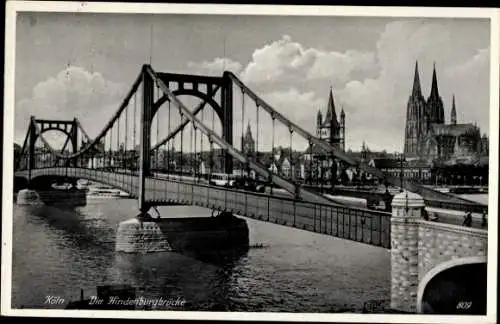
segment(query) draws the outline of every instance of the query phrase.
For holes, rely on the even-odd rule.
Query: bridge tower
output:
[[[37,160],[36,156],[38,153],[36,150],[36,143],[39,138],[46,143],[43,137],[44,132],[55,130],[64,133],[66,136],[66,140],[62,149],[64,151],[70,142],[72,146],[72,153],[76,153],[78,150],[78,129],[81,127],[76,117],[72,120],[54,120],[36,119],[35,116],[31,116],[26,137],[21,151],[21,155],[16,163],[16,168],[19,168],[23,158],[23,153],[27,155],[25,167],[28,172],[28,185],[31,186],[31,171],[37,167]],[[76,159],[67,160],[68,165],[76,166]]]
[[[229,72],[225,71],[222,77],[203,76],[171,73],[157,73],[157,75],[171,91],[173,95],[178,96],[186,95],[199,98],[210,106],[218,117],[221,123],[222,132],[221,136],[231,147],[233,143],[233,82],[230,76]],[[161,105],[169,101],[168,96],[164,95],[155,101],[154,92],[156,86],[150,71],[151,67],[148,65],[144,65],[142,71],[142,109],[140,117],[140,123],[139,182],[139,208],[143,214],[149,210],[149,206],[145,201],[145,178],[151,175],[151,163],[150,152],[153,148],[151,146],[151,130],[153,118],[158,111]],[[225,173],[233,173],[233,158],[225,148],[223,155],[223,167]],[[220,90],[220,103],[215,98],[216,92]],[[181,127],[174,134],[183,129]],[[157,147],[164,142],[155,145]]]
[[[391,294],[390,307],[396,310],[413,313],[416,312],[419,277],[418,271],[419,263],[419,224],[422,210],[425,206],[424,201],[419,195],[405,191],[393,197],[392,206],[391,229]]]

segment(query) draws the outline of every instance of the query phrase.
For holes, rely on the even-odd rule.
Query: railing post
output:
[[[245,215],[248,215],[248,195],[246,191],[245,194],[245,204],[244,211]]]
[[[336,213],[336,235],[334,236],[338,237],[339,235],[339,216],[338,211],[341,210],[342,210],[342,216],[343,214],[343,209],[337,208]]]
[[[270,219],[270,197],[268,194],[267,198],[268,196],[267,203],[267,221],[271,220]]]
[[[313,221],[313,230],[315,233],[316,229],[316,218],[317,210],[316,205],[312,205],[314,206]]]
[[[296,227],[296,200],[294,200],[293,203],[293,227]]]

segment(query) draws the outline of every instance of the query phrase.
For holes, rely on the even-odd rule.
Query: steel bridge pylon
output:
[[[88,135],[83,130],[77,118],[70,120],[58,120],[38,119],[33,116],[31,116],[26,136],[22,147],[20,156],[18,161],[15,161],[15,167],[18,168],[23,161],[23,157],[26,157],[26,168],[28,171],[28,183],[31,184],[31,170],[36,169],[36,143],[39,138],[41,138],[45,145],[50,146],[42,135],[48,131],[58,131],[63,133],[66,135],[66,139],[62,149],[63,152],[69,143],[71,143],[72,149],[71,153],[75,154],[78,150],[78,140],[79,130],[82,130],[83,134],[88,138]],[[76,163],[76,160],[66,160],[65,163]]]
[[[174,96],[185,95],[193,96],[203,100],[203,104],[193,113],[195,114],[202,110],[205,104],[210,105],[217,115],[221,123],[222,133],[222,137],[229,145],[233,146],[233,83],[229,73],[225,72],[222,77],[167,73],[158,72],[157,75],[161,80],[172,92]],[[170,100],[166,93],[155,101],[155,95],[154,91],[157,86],[148,70],[149,65],[143,65],[139,80],[142,81],[142,97],[143,101],[141,106],[140,123],[139,184],[139,208],[142,213],[146,213],[151,206],[146,202],[146,197],[145,178],[151,175],[151,160],[150,151],[153,149],[151,145],[151,131],[153,118],[161,106]],[[224,172],[230,174],[233,172],[233,156],[229,153],[227,149],[224,149],[223,164]],[[220,97],[220,103],[215,98],[216,94],[219,88],[221,92]],[[183,125],[178,129],[182,131]],[[162,144],[157,143],[156,148]]]

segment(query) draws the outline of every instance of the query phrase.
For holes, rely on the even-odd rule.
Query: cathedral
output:
[[[244,135],[241,139],[241,143],[242,151],[245,155],[249,156],[253,156],[255,153],[255,141],[253,138],[252,132],[251,131],[250,122],[248,122],[246,131]]]
[[[413,87],[407,106],[405,133],[404,152],[407,160],[420,160],[429,163],[436,161],[453,161],[453,163],[462,162],[466,163],[475,161],[481,156],[487,154],[487,139],[486,135],[481,136],[479,127],[471,123],[458,123],[457,112],[454,95],[452,100],[449,123],[445,123],[445,113],[443,101],[439,93],[435,65],[433,72],[430,96],[425,100],[421,89],[417,61],[415,68]]]
[[[331,145],[343,151],[345,150],[345,114],[342,108],[339,121],[337,118],[336,111],[333,96],[332,89],[330,88],[329,98],[328,101],[326,115],[324,119],[322,114],[320,110],[318,111],[317,116],[317,125],[316,136],[321,139],[328,141]]]

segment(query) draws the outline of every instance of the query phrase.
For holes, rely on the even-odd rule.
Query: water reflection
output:
[[[85,299],[95,294],[98,286],[128,284],[136,289],[136,296],[147,298],[173,298],[180,297],[187,301],[182,310],[214,311],[255,311],[318,312],[361,311],[366,300],[388,299],[390,284],[390,252],[383,249],[286,227],[248,219],[250,249],[239,253],[226,253],[204,254],[161,252],[142,255],[118,254],[114,249],[116,225],[134,216],[136,201],[121,199],[119,203],[110,200],[90,203],[86,206],[72,210],[46,206],[37,210],[14,205],[12,308],[65,308],[44,304],[46,294],[61,296],[68,301],[80,300],[80,289],[84,290]],[[207,210],[191,206],[165,207],[160,210],[163,217],[204,217],[208,214]]]
[[[56,244],[62,244],[68,248],[91,249],[98,247],[108,250],[114,247],[114,241],[115,233],[114,229],[109,226],[104,218],[98,214],[90,215],[81,211],[77,208],[73,208],[69,207],[65,208],[49,206],[42,206],[38,208],[32,208],[28,211],[34,216],[36,222],[42,222],[47,226],[49,231],[55,231],[64,236],[65,240],[57,240],[53,242]]]

